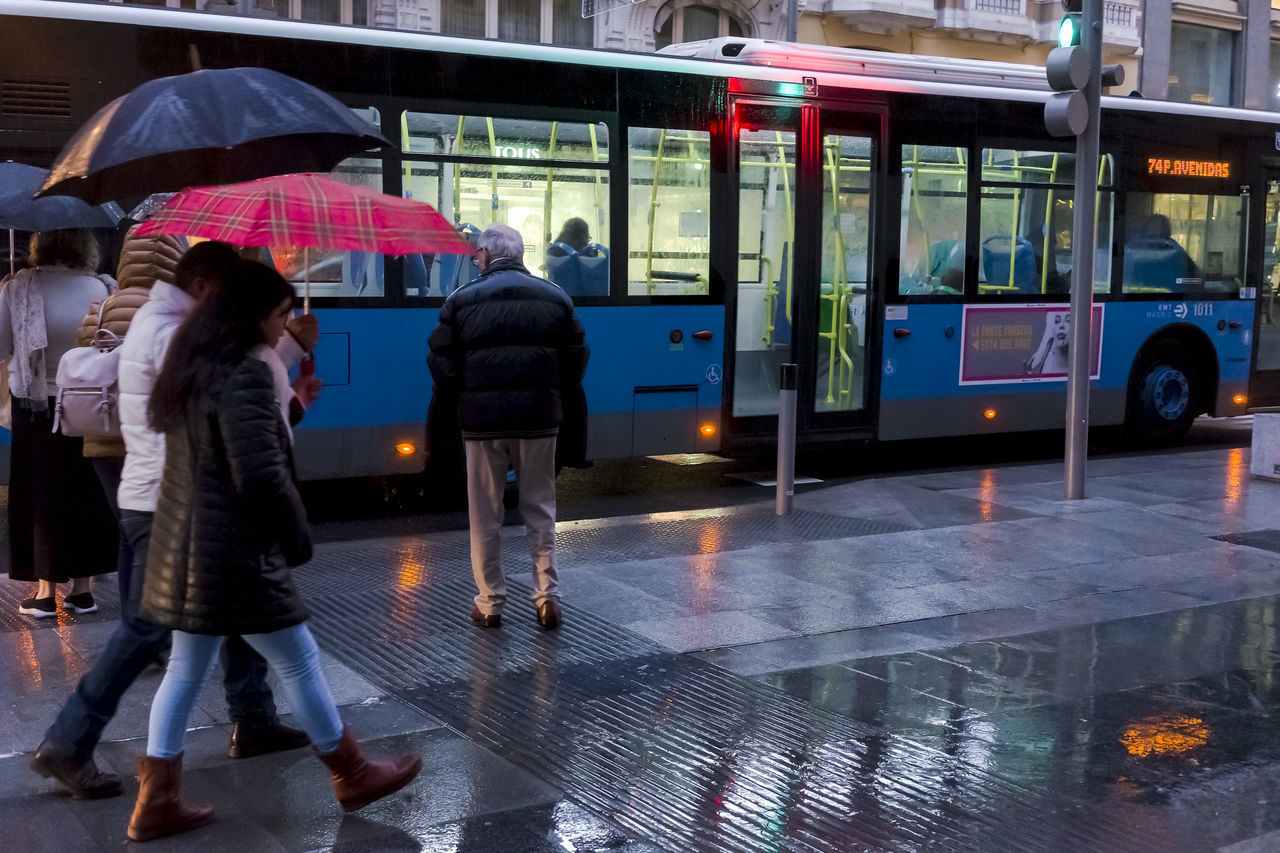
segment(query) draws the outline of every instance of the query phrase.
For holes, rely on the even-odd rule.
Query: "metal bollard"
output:
[[[797,395],[797,365],[793,363],[781,364],[779,402],[779,420],[776,473],[776,516],[790,515],[794,492]]]

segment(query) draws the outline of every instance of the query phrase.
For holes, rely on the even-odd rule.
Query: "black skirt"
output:
[[[53,399],[45,411],[34,411],[26,401],[15,397],[12,402],[12,437],[8,510],[9,575],[12,580],[61,582],[115,571],[119,529],[89,460],[83,457],[83,440],[52,432]]]

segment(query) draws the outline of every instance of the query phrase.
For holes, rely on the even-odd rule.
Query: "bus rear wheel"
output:
[[[1131,376],[1127,408],[1126,425],[1131,436],[1142,444],[1165,445],[1178,441],[1184,437],[1198,412],[1197,404],[1201,397],[1200,376],[1191,357],[1182,343],[1168,339],[1155,342],[1142,349]]]

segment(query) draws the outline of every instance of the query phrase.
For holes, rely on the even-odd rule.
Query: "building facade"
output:
[[[171,6],[215,13],[263,16],[441,33],[452,35],[649,52],[672,43],[724,36],[790,40],[825,45],[1042,65],[1054,45],[1062,10],[1059,0],[643,0],[631,4],[622,0],[140,0],[139,5]],[[1104,0],[1104,61],[1125,67],[1125,84],[1110,91],[1121,95],[1136,91],[1150,98],[1280,110],[1280,0]]]

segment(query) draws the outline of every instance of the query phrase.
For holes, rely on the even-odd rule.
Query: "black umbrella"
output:
[[[58,196],[37,199],[32,196],[41,186],[49,174],[48,170],[24,164],[8,161],[0,164],[0,229],[8,229],[10,273],[14,264],[14,231],[41,231],[78,228],[110,228],[115,226],[123,216],[123,211],[113,202],[98,206],[92,206],[77,198]]]
[[[204,185],[216,185],[293,172],[329,171],[346,157],[390,143],[377,130],[335,99],[310,85],[266,68],[245,68],[198,71],[149,81],[99,110],[75,135],[59,155],[39,195],[70,195],[95,202]]]

